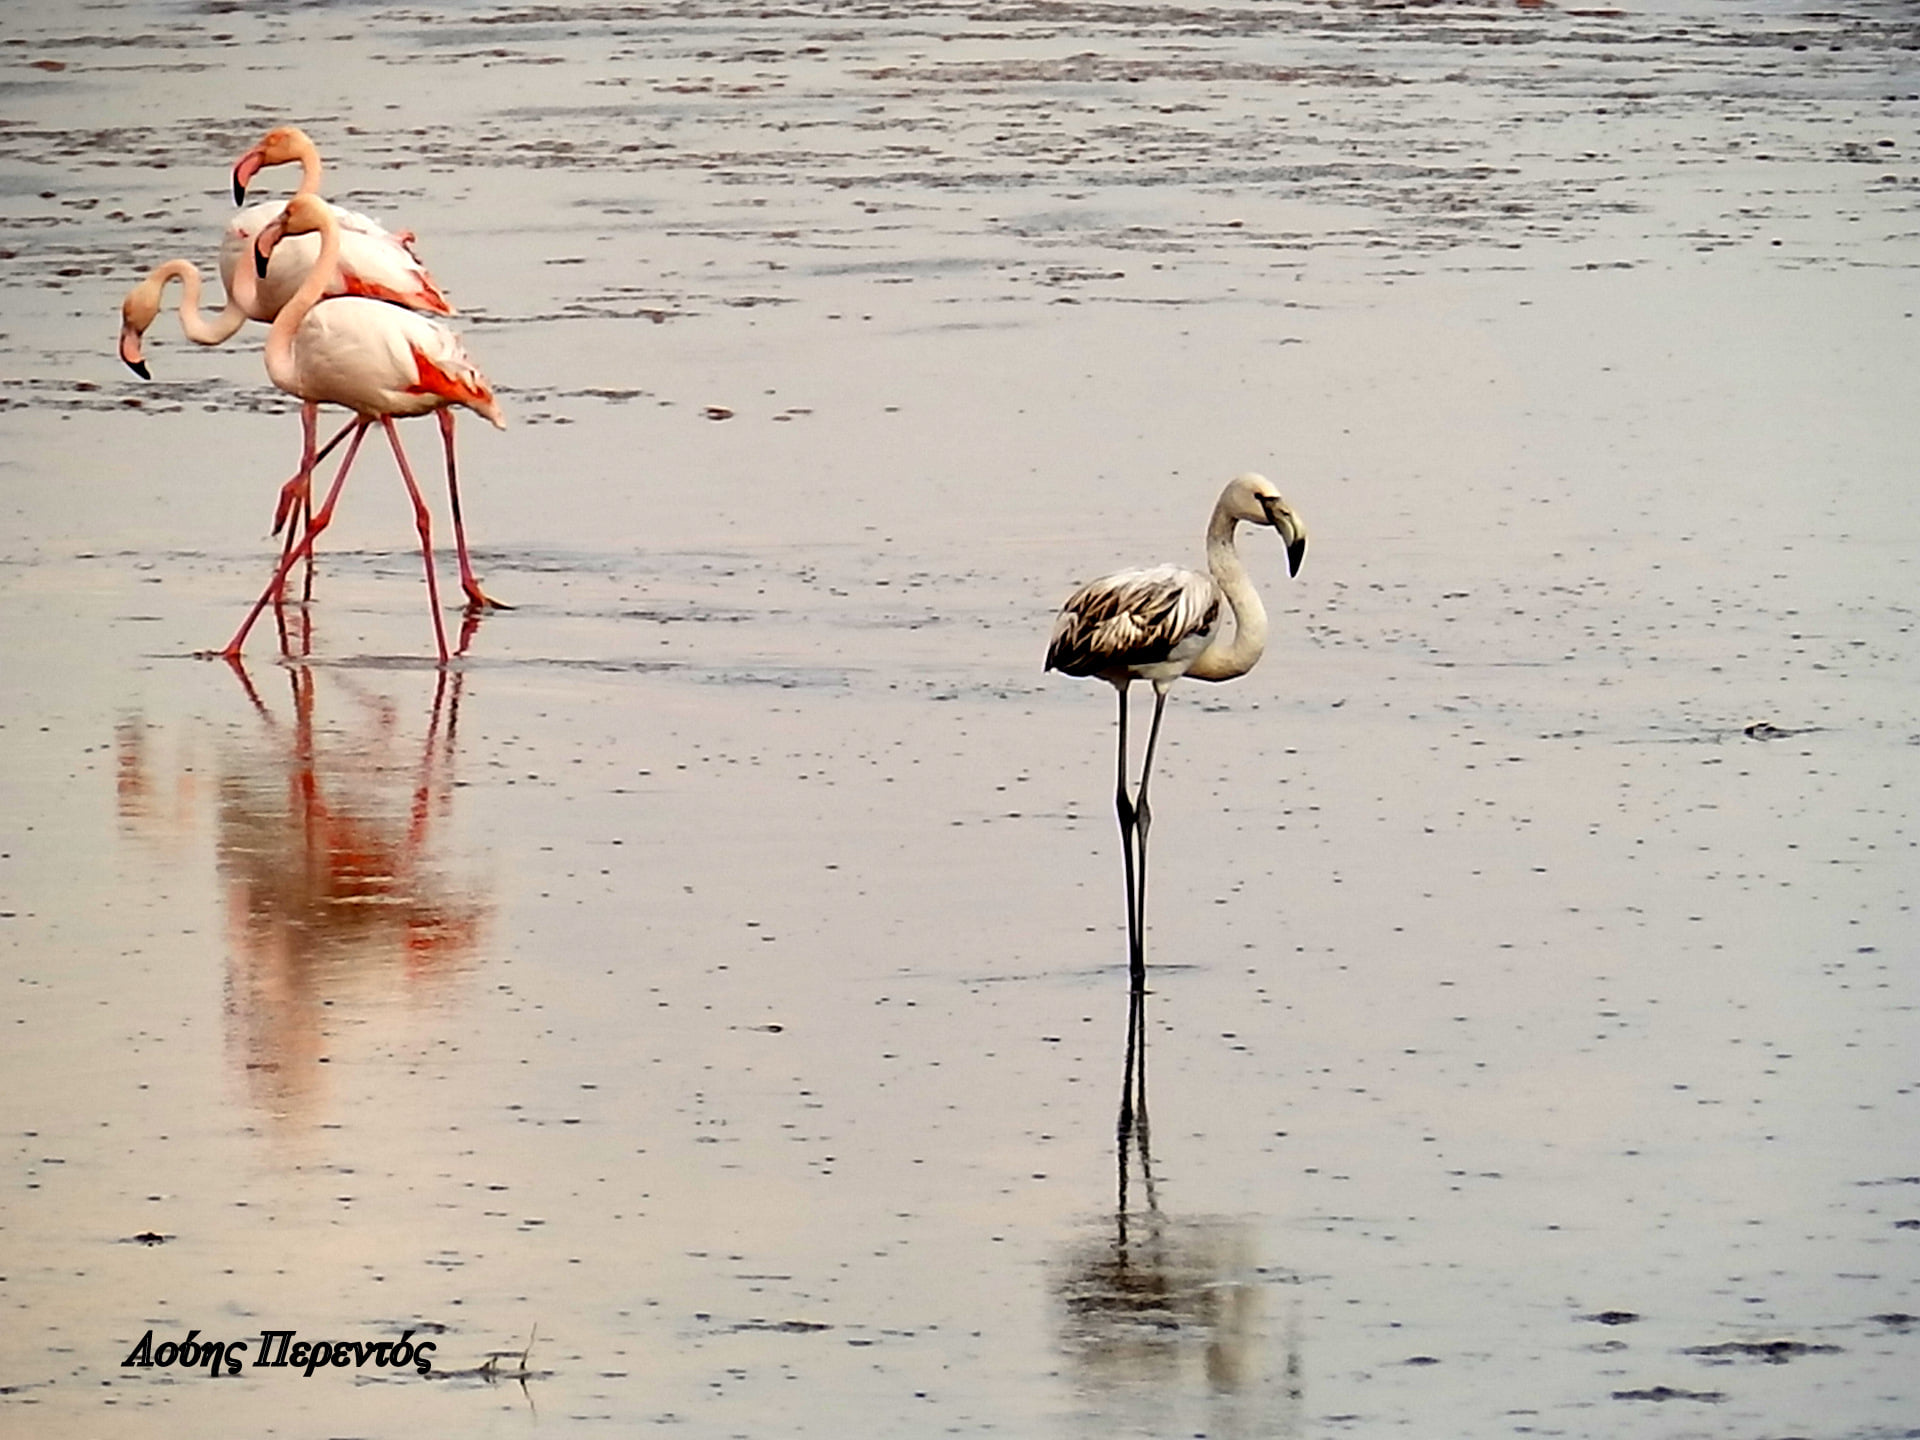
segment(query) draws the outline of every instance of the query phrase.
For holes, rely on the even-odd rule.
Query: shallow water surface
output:
[[[8,11],[0,143],[0,953],[5,963],[0,1428],[41,1435],[688,1433],[702,1435],[1885,1437],[1920,1434],[1913,793],[1920,781],[1914,614],[1920,72],[1912,7],[1234,4],[214,6],[132,1]],[[234,156],[283,120],[316,136],[334,198],[414,229],[512,423],[459,426],[466,519],[486,587],[514,607],[448,626],[462,654],[437,670],[406,502],[371,445],[321,546],[313,603],[262,622],[240,667],[208,662],[268,575],[272,500],[298,455],[295,413],[261,374],[258,328],[213,351],[156,326],[142,383],[113,354],[118,298],[162,258],[212,259]],[[1229,686],[1176,686],[1156,764],[1145,1124],[1118,1131],[1129,1016],[1108,688],[1039,671],[1053,608],[1077,581],[1125,563],[1198,559],[1207,506],[1242,469],[1271,475],[1313,534],[1297,579],[1269,534],[1242,535],[1275,630],[1261,667]],[[350,1342],[431,1341],[431,1369],[255,1366],[265,1330]],[[146,1333],[250,1344],[239,1375],[121,1365]],[[427,490],[441,489],[431,426],[404,424]]]

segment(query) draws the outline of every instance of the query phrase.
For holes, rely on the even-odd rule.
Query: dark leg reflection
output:
[[[1266,1312],[1295,1278],[1290,1272],[1256,1263],[1254,1223],[1222,1217],[1175,1217],[1163,1212],[1152,1153],[1147,1093],[1148,991],[1130,989],[1122,1095],[1116,1128],[1117,1194],[1115,1210],[1070,1247],[1059,1272],[1058,1297],[1063,1311],[1061,1343],[1077,1386],[1086,1433],[1199,1434],[1236,1437],[1297,1437],[1303,1433],[1300,1347],[1293,1305],[1286,1323],[1276,1328]]]
[[[1129,1185],[1134,1158],[1137,1154],[1145,1202],[1150,1214],[1158,1211],[1152,1171],[1147,1093],[1147,1037],[1145,1025],[1146,991],[1137,987],[1130,991],[1123,1088],[1117,1126],[1118,1195],[1117,1212],[1118,1239],[1123,1250],[1126,1244],[1129,1208]]]

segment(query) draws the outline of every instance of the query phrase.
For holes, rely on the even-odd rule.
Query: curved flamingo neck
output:
[[[183,328],[189,339],[202,343],[197,332],[206,328],[201,316],[202,279],[197,266],[185,258],[174,258],[157,267],[150,273],[147,283],[154,287],[156,304],[160,303],[167,284],[175,279],[181,283],[182,293],[178,309]]]
[[[162,263],[149,273],[136,294],[144,298],[137,303],[149,307],[144,322],[136,318],[127,322],[142,334],[161,311],[166,284],[178,280],[183,288],[178,308],[182,330],[191,342],[204,346],[220,345],[232,337],[247,320],[246,308],[230,295],[222,309],[210,318],[201,311],[203,281],[197,266],[182,257]],[[129,296],[129,307],[136,306],[135,297]]]
[[[265,346],[265,362],[269,377],[279,388],[297,395],[297,371],[293,347],[294,335],[302,322],[324,295],[337,274],[340,243],[338,224],[323,206],[318,211],[321,242],[319,254],[311,270],[274,319]]]
[[[258,282],[251,267],[251,256],[243,253],[238,262],[232,268],[233,274],[226,279],[226,309],[240,311],[240,320],[235,323],[235,331],[245,319],[259,315]]]
[[[1234,621],[1232,638],[1217,636],[1186,673],[1191,678],[1210,681],[1230,680],[1248,672],[1264,654],[1269,628],[1265,609],[1234,546],[1238,519],[1223,500],[1215,509],[1208,528],[1206,547],[1209,570],[1231,609]]]
[[[193,263],[184,259],[173,259],[154,272],[163,290],[168,280],[178,279],[183,289],[178,311],[183,331],[191,342],[205,346],[219,345],[236,334],[248,317],[237,296],[229,295],[222,309],[210,318],[201,311],[202,280],[199,270]]]
[[[295,147],[294,157],[301,166],[302,178],[294,194],[308,194],[319,196],[321,189],[324,171],[320,156],[312,141],[303,132]]]

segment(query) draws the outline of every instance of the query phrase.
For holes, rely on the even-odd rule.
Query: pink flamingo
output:
[[[456,312],[412,249],[412,232],[391,233],[363,214],[331,206],[341,231],[339,265],[325,292],[332,296],[351,295],[383,300],[426,313],[448,315]],[[244,204],[249,183],[261,168],[299,163],[303,176],[295,193],[318,196],[325,171],[315,143],[299,127],[283,126],[272,129],[238,159],[231,174],[235,204]],[[260,277],[252,302],[244,301],[252,318],[270,322],[298,287],[319,256],[320,242],[316,235],[297,235],[275,253],[266,274]],[[241,210],[229,222],[223,235],[219,262],[222,278],[232,292],[237,271],[248,263],[260,231],[280,213],[281,205],[270,201]]]
[[[175,258],[156,267],[123,299],[119,353],[124,363],[143,379],[152,378],[143,354],[143,337],[161,311],[166,286],[177,280],[183,289],[178,311],[183,331],[192,342],[208,347],[223,344],[247,321],[256,284],[250,271],[242,269],[228,286],[228,298],[222,310],[209,317],[201,310],[202,279],[197,266],[183,258]],[[350,421],[309,459],[303,456],[302,467],[308,471],[335,448],[351,427]],[[310,599],[312,579],[312,557],[309,551],[306,590]],[[291,550],[296,536],[289,528],[285,549]],[[297,483],[298,474],[282,490]]]
[[[285,551],[270,582],[220,656],[234,660],[261,611],[280,593],[286,576],[330,522],[339,494],[367,429],[377,420],[386,432],[414,508],[440,661],[449,660],[432,554],[430,518],[392,421],[434,411],[442,432],[463,585],[471,605],[491,605],[472,573],[465,543],[455,471],[452,406],[464,405],[504,429],[504,422],[491,388],[451,330],[424,315],[363,297],[341,297],[321,302],[338,263],[342,230],[330,207],[313,195],[295,195],[280,217],[265,226],[255,244],[256,270],[267,269],[271,254],[287,235],[319,234],[321,246],[316,264],[274,320],[265,349],[266,370],[275,385],[301,400],[306,455],[313,456],[313,436],[319,404],[339,404],[355,412],[351,442],[320,508],[314,512],[299,543]],[[276,532],[295,502],[310,494],[312,466],[308,464],[282,491]]]
[[[270,323],[313,267],[321,248],[318,235],[295,235],[275,251],[266,275],[255,278],[250,257],[258,233],[284,209],[280,202],[265,202],[243,209],[227,223],[222,238],[217,267],[227,294],[226,306],[209,321],[198,311],[201,281],[196,267],[184,259],[166,262],[130,293],[123,307],[122,358],[143,378],[151,378],[143,359],[140,339],[158,316],[165,284],[178,278],[184,287],[180,315],[183,329],[193,343],[209,346],[223,344],[249,319]],[[358,295],[387,301],[427,313],[449,315],[456,312],[412,250],[411,232],[395,235],[358,212],[330,206],[341,226],[341,254],[337,273],[328,283],[328,295]],[[244,201],[247,183],[264,166],[298,162],[303,168],[298,194],[317,194],[325,172],[313,141],[295,126],[272,129],[236,163],[232,176],[236,203]]]
[[[256,282],[249,268],[242,268],[227,285],[228,297],[224,308],[210,317],[201,310],[202,278],[197,266],[183,258],[174,258],[154,268],[122,301],[123,322],[119,342],[119,357],[142,379],[152,378],[143,354],[143,338],[163,307],[166,285],[178,280],[182,291],[178,312],[184,334],[197,345],[212,346],[222,344],[244,325],[255,302]],[[302,469],[308,472],[337,446],[352,426],[350,421],[310,458],[303,454]],[[312,557],[309,551],[306,584],[307,599],[311,597]],[[276,518],[276,534],[285,518],[284,503]],[[285,550],[292,550],[295,532],[289,528]],[[298,473],[283,487],[283,492],[297,484]]]
[[[391,233],[368,216],[325,202],[340,225],[340,252],[335,273],[327,280],[327,296],[356,296],[385,301],[429,314],[452,315],[455,311],[413,249],[413,232]],[[219,263],[223,281],[253,318],[271,322],[319,259],[320,239],[317,233],[297,233],[275,248],[264,273],[253,279],[258,233],[283,212],[280,203],[267,202],[243,209],[230,220],[223,234]],[[244,204],[250,182],[261,169],[297,162],[303,175],[295,193],[318,197],[325,171],[316,145],[299,126],[279,126],[270,130],[235,162],[231,178],[235,204]],[[447,430],[447,468],[464,584],[471,605],[497,605],[472,581],[454,477],[451,431]],[[346,436],[352,421],[315,453],[311,420],[306,426],[301,472],[307,475]],[[287,493],[298,486],[298,475],[283,488],[272,534],[279,534],[289,515]],[[313,573],[310,549],[303,597],[311,599]],[[299,487],[306,506],[304,521],[311,521],[311,508],[303,487]],[[289,527],[285,550],[290,553],[296,538]]]

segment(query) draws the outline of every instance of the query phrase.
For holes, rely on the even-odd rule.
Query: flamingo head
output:
[[[280,214],[264,225],[254,239],[254,257],[256,274],[263,278],[267,275],[270,256],[276,245],[288,235],[319,231],[333,223],[326,202],[311,194],[296,194],[289,201]]]
[[[235,205],[245,203],[248,185],[253,177],[261,168],[295,162],[311,168],[315,175],[313,189],[318,190],[318,159],[316,147],[304,131],[292,125],[273,128],[238,159],[231,174]]]
[[[1286,545],[1290,575],[1297,575],[1307,549],[1307,533],[1303,522],[1265,476],[1249,472],[1238,477],[1230,483],[1221,498],[1221,505],[1234,519],[1273,527],[1280,535]]]
[[[124,299],[122,307],[123,322],[119,340],[119,356],[141,379],[151,379],[151,374],[144,360],[142,341],[145,332],[157,318],[167,277],[157,272],[132,289]]]

